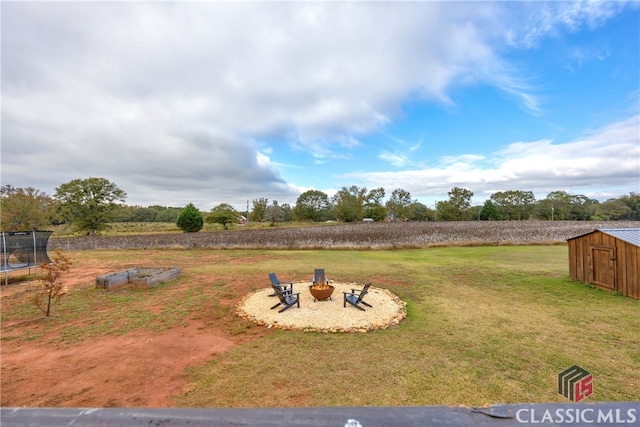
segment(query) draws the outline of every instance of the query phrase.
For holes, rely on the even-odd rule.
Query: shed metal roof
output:
[[[611,236],[640,247],[640,228],[620,228],[618,229],[600,229],[600,231]]]
[[[570,240],[584,236],[585,236],[594,232],[599,231],[609,235],[615,238],[619,239],[637,246],[640,246],[640,228],[605,228],[603,229],[597,229],[591,232],[572,237],[567,240]]]

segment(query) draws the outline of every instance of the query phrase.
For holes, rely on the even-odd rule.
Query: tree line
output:
[[[412,198],[410,193],[402,189],[394,190],[388,200],[384,201],[385,190],[380,188],[369,191],[365,188],[354,186],[348,188],[344,187],[331,198],[315,189],[302,194],[298,199],[294,211],[300,219],[317,220],[328,218],[347,222],[358,221],[368,217],[376,221],[386,220],[433,221],[504,220],[526,220],[530,219],[553,220],[576,220],[580,221],[595,220],[640,220],[640,194],[633,193],[601,202],[582,195],[573,195],[563,191],[555,191],[548,194],[545,199],[537,200],[531,191],[512,190],[496,192],[481,205],[472,206],[473,191],[465,188],[455,187],[448,192],[448,199],[436,203],[433,209]]]
[[[448,193],[448,199],[438,202],[431,208],[419,202],[406,190],[395,188],[387,199],[384,187],[369,189],[357,186],[343,187],[331,197],[319,190],[308,190],[298,197],[294,206],[265,198],[253,199],[250,211],[239,211],[225,202],[206,212],[200,211],[191,203],[184,207],[170,207],[155,205],[146,207],[125,205],[127,193],[106,178],[92,178],[76,179],[57,187],[53,197],[33,187],[22,188],[4,184],[0,189],[1,225],[3,231],[27,230],[61,224],[70,224],[79,232],[95,233],[105,229],[112,222],[173,222],[185,231],[199,231],[205,222],[222,224],[225,229],[236,224],[242,219],[249,221],[276,223],[293,221],[322,222],[328,221],[357,222],[365,220],[378,221],[456,221],[479,220],[526,220],[530,219],[553,220],[640,220],[640,194],[634,192],[602,202],[583,195],[570,194],[564,191],[553,191],[541,200],[537,200],[531,191],[513,190],[496,192],[481,205],[472,205],[473,191],[455,186]]]

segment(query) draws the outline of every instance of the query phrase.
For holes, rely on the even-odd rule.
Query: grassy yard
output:
[[[175,293],[175,281],[149,291],[105,292],[94,289],[90,283],[73,291],[57,308],[55,318],[42,320],[26,297],[9,298],[2,306],[2,340],[48,340],[52,345],[69,346],[107,334],[124,334],[133,329],[153,331],[179,326],[197,317],[222,327],[230,334],[255,334],[258,328],[233,315],[232,305],[220,301],[235,301],[250,290],[268,286],[268,273],[275,270],[282,280],[308,280],[314,268],[323,266],[331,279],[364,282],[389,289],[407,303],[408,317],[398,327],[361,334],[332,334],[278,331],[248,341],[189,371],[190,383],[175,399],[176,407],[360,406],[365,405],[480,405],[498,403],[567,401],[557,393],[557,374],[575,363],[594,375],[594,395],[588,399],[602,401],[640,400],[640,301],[569,281],[566,246],[505,246],[497,247],[453,247],[405,250],[365,251],[320,250],[309,251],[225,250],[93,251],[68,252],[76,270],[93,263],[115,268],[141,264],[182,266],[183,274],[177,281],[187,288]],[[34,334],[34,323],[44,325]],[[58,328],[58,334],[47,333]]]

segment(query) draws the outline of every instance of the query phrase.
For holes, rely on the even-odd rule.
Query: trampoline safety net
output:
[[[24,231],[2,232],[1,253],[2,259],[2,263],[0,272],[4,272],[35,267],[43,263],[50,263],[51,261],[47,253],[47,246],[49,238],[53,232],[51,231],[37,231]]]

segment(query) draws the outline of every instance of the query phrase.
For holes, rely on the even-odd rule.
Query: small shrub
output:
[[[181,211],[176,223],[179,228],[185,232],[198,232],[203,228],[204,222],[202,214],[191,202]]]
[[[61,274],[67,272],[71,265],[71,261],[60,252],[58,251],[54,257],[53,262],[49,263],[42,263],[39,268],[44,272],[44,276],[40,281],[42,286],[36,294],[34,300],[37,307],[48,317],[51,312],[52,302],[59,302],[60,298],[66,294],[67,290],[63,283],[59,281]]]

